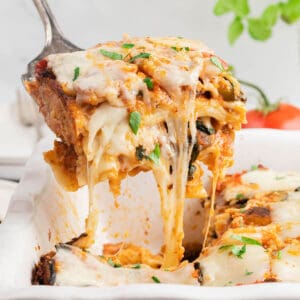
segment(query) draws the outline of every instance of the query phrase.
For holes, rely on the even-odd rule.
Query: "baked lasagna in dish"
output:
[[[96,256],[71,245],[61,244],[56,246],[56,251],[43,256],[34,271],[33,282],[37,284],[74,285],[84,286],[89,285],[97,286],[136,283],[148,283],[155,282],[210,286],[227,286],[269,282],[299,282],[300,274],[300,174],[273,171],[260,166],[256,166],[250,171],[226,176],[218,185],[216,204],[216,212],[211,224],[207,244],[198,258],[191,262],[182,262],[179,267],[171,270],[159,269],[143,264],[134,263],[123,265],[122,250],[111,256]]]
[[[209,209],[208,220],[204,235],[206,240],[209,232],[209,221],[213,215],[215,192],[218,179],[222,179],[224,169],[232,165],[232,147],[235,131],[240,129],[245,120],[245,101],[238,82],[227,69],[227,64],[202,43],[182,38],[132,38],[125,36],[121,42],[108,42],[84,51],[50,55],[37,64],[35,81],[27,82],[27,89],[37,103],[47,123],[57,136],[53,149],[45,154],[45,159],[51,166],[58,182],[67,190],[74,191],[84,185],[88,185],[90,193],[89,215],[86,221],[86,232],[72,241],[71,245],[58,246],[55,259],[64,252],[83,255],[82,249],[87,250],[93,243],[98,221],[97,207],[93,198],[93,186],[99,182],[108,180],[112,194],[117,198],[120,192],[120,182],[127,176],[133,176],[140,172],[152,171],[155,177],[161,200],[161,213],[164,225],[164,242],[160,257],[155,257],[151,254],[141,255],[140,262],[163,269],[181,266],[184,253],[182,245],[183,235],[183,206],[186,198],[194,198],[205,199],[205,204]],[[202,177],[208,171],[211,175],[211,183],[208,188],[204,188]],[[131,244],[126,250],[136,253],[148,251]],[[107,253],[114,254],[114,249],[108,249]],[[101,260],[96,262],[103,266]],[[154,260],[159,263],[150,264]]]

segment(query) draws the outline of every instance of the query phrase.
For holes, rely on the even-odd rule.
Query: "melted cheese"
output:
[[[228,250],[220,252],[219,247],[211,247],[207,256],[200,259],[203,277],[203,284],[207,286],[225,286],[241,284],[248,284],[258,282],[263,282],[265,278],[265,274],[270,270],[270,263],[268,255],[263,247],[247,245],[245,254],[244,254],[242,259],[230,254]]]
[[[281,258],[279,259],[274,259],[272,269],[273,273],[275,276],[277,280],[287,282],[299,282],[300,274],[300,245],[299,241],[295,241],[290,245],[281,250]]]
[[[154,283],[153,276],[154,276],[162,283],[186,284],[197,285],[197,278],[192,277],[193,266],[187,265],[173,272],[153,269],[145,265],[143,265],[138,269],[131,266],[119,268],[115,268],[108,264],[107,262],[96,257],[75,247],[66,246],[58,247],[57,252],[54,258],[56,274],[55,285],[74,286],[104,286],[125,284],[146,283]]]
[[[54,70],[58,81],[71,92],[76,92],[76,97],[78,102],[84,102],[93,100],[97,103],[107,101],[112,105],[121,106],[123,101],[134,102],[138,93],[142,91],[146,98],[148,91],[142,77],[137,74],[137,69],[135,65],[129,66],[125,61],[112,61],[107,59],[99,52],[100,48],[96,48],[83,52],[68,53],[59,55],[50,55],[48,58],[48,65]],[[78,79],[74,81],[74,68],[79,67],[80,71]],[[105,50],[110,49],[110,51],[115,50],[105,47]],[[122,94],[122,101],[120,99],[120,94]]]
[[[272,170],[266,169],[261,169],[253,171],[247,172],[240,177],[240,181],[236,182],[228,182],[226,189],[222,192],[222,196],[226,201],[230,201],[231,199],[235,199],[237,194],[242,194],[246,198],[252,197],[256,194],[260,193],[264,193],[278,191],[292,191],[300,186],[300,174],[293,172],[280,172]]]
[[[242,175],[242,179],[244,184],[258,184],[260,192],[283,191],[287,191],[292,190],[300,186],[300,174],[293,172],[281,172],[270,170],[258,170],[256,171],[252,171]]]
[[[287,194],[287,199],[283,201],[272,203],[270,204],[272,221],[276,223],[295,222],[300,221],[300,192],[291,192]]]

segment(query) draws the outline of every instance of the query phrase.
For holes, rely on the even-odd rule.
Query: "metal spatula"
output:
[[[32,80],[34,76],[35,67],[36,63],[45,57],[50,54],[56,53],[71,52],[83,50],[78,47],[65,38],[64,35],[59,27],[51,10],[46,0],[33,0],[34,3],[39,13],[43,23],[45,31],[45,44],[44,48],[41,53],[28,64],[27,69],[27,73],[21,76],[23,82]]]

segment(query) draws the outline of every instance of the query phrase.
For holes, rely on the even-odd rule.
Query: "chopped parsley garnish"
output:
[[[157,283],[161,283],[159,279],[155,276],[153,276],[151,277],[154,282]]]
[[[181,36],[177,36],[178,39],[183,39],[183,37]]]
[[[108,51],[104,49],[100,49],[100,53],[105,56],[110,58],[114,60],[121,60],[123,59],[123,55],[115,52]]]
[[[230,236],[230,238],[240,241],[245,244],[252,245],[262,246],[262,244],[258,241],[254,239],[244,236],[241,236],[239,235],[234,234]]]
[[[145,158],[149,160],[150,160],[156,164],[159,164],[160,156],[160,145],[158,144],[156,144],[154,150],[148,155],[145,154],[145,150],[146,151],[140,144],[137,148],[136,146],[136,156],[137,160],[141,161],[141,160]]]
[[[244,198],[244,195],[242,193],[238,193],[236,196],[236,200],[240,200]]]
[[[77,80],[79,76],[80,72],[80,68],[78,67],[77,66],[74,70],[74,72],[73,81]]]
[[[160,154],[160,145],[158,144],[156,144],[154,150],[146,157],[149,159],[155,163],[155,164],[159,164]]]
[[[281,180],[285,178],[285,176],[276,176],[275,179],[277,180]]]
[[[175,50],[177,52],[184,50],[186,51],[190,51],[190,48],[188,47],[181,47],[171,46],[171,49]]]
[[[220,251],[230,250],[230,254],[231,253],[237,257],[242,259],[242,257],[246,252],[246,245],[236,245],[230,244],[232,245],[224,245],[219,248]]]
[[[219,249],[221,251],[228,250],[234,255],[239,258],[242,258],[243,256],[246,252],[246,245],[253,245],[262,246],[261,243],[254,239],[249,238],[244,236],[241,236],[234,234],[230,236],[230,238],[235,239],[242,242],[244,244],[242,245],[235,245],[231,244],[225,245],[220,246]]]
[[[282,259],[282,252],[280,249],[277,253],[277,259],[280,259],[278,260]]]
[[[141,161],[142,159],[146,157],[145,153],[145,149],[140,145],[141,146],[136,147],[136,156],[137,160]]]
[[[213,55],[210,59],[210,60],[213,64],[219,68],[219,70],[223,72],[224,71],[225,71],[224,67],[223,67],[222,63],[218,57],[214,56]]]
[[[134,269],[140,269],[141,268],[141,264],[136,264],[131,267]]]
[[[245,272],[246,277],[247,276],[248,276],[253,274],[254,273],[247,270]]]
[[[134,134],[136,135],[138,131],[141,121],[141,114],[139,112],[135,111],[133,112],[131,112],[129,118],[129,124]]]
[[[232,246],[231,250],[232,254],[239,258],[243,258],[242,257],[246,252],[246,245],[239,246],[235,245],[233,246]]]
[[[119,268],[123,266],[122,265],[114,262],[113,260],[109,258],[107,261],[107,263],[111,266],[115,268]]]
[[[153,82],[151,78],[147,77],[146,78],[145,77],[143,81],[146,83],[146,84],[149,90],[152,90],[153,88]]]
[[[259,170],[258,169],[258,165],[252,165],[251,167],[251,171]]]
[[[148,58],[150,57],[150,53],[147,53],[143,52],[137,55],[132,57],[129,61],[129,63],[131,63],[135,61],[136,59],[141,58]]]
[[[135,45],[131,43],[125,43],[121,46],[126,49],[130,49],[134,47]]]

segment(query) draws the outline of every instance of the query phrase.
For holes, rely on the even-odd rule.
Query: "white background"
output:
[[[124,32],[134,36],[142,36],[146,35],[157,36],[171,35],[188,37],[202,40],[219,55],[235,66],[238,77],[257,83],[264,88],[271,99],[275,101],[282,96],[292,102],[300,102],[300,25],[288,26],[278,21],[272,39],[265,43],[255,42],[245,34],[233,47],[229,46],[226,35],[228,25],[233,15],[215,17],[212,12],[216,1],[212,0],[48,0],[66,36],[81,47],[89,47],[101,41],[117,39],[121,38]],[[0,102],[13,100],[15,95],[15,88],[20,85],[20,75],[25,71],[27,62],[37,55],[42,48],[44,39],[42,26],[31,0],[0,0]],[[259,14],[267,4],[275,1],[261,0],[249,0],[255,14]]]

